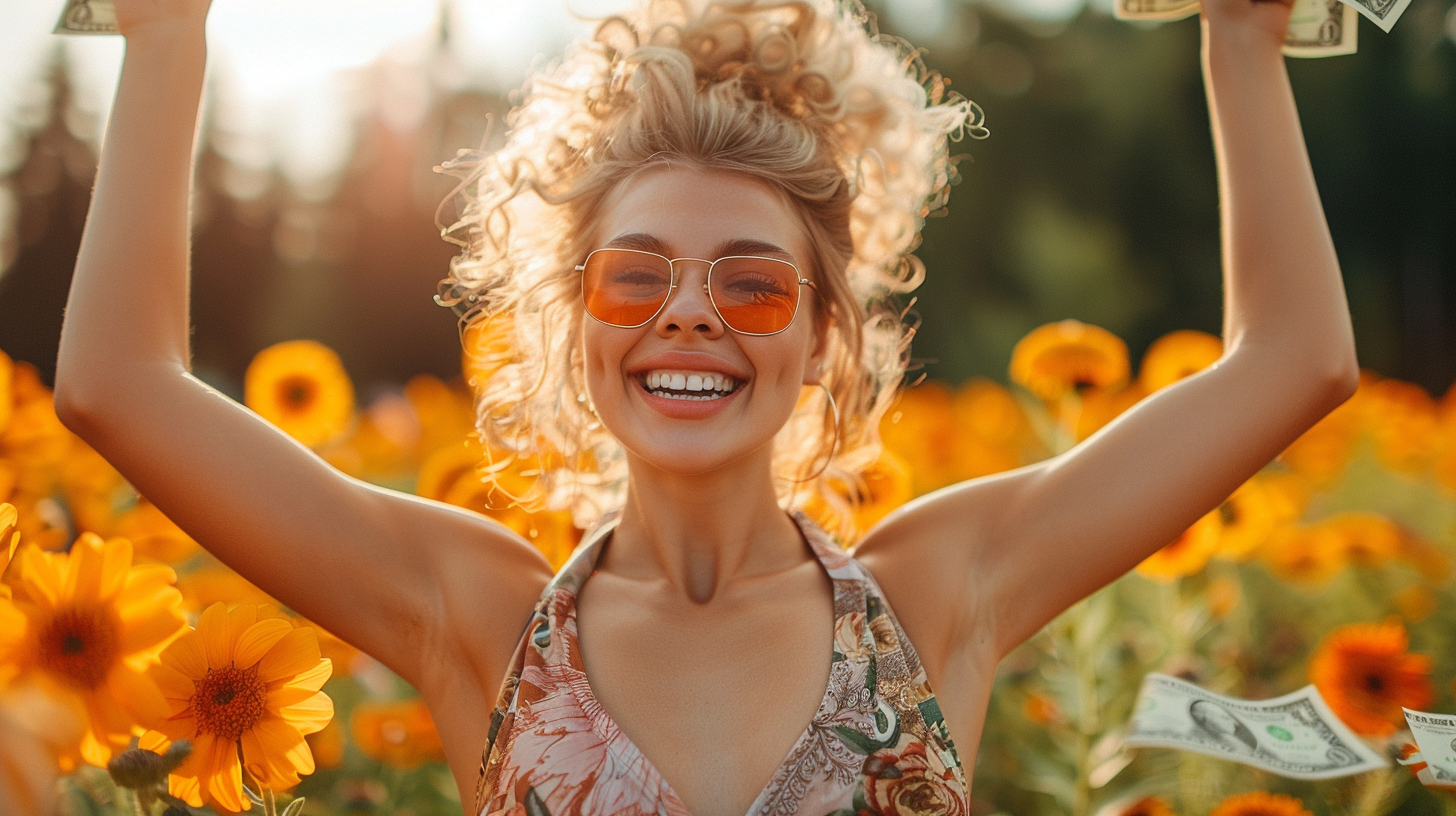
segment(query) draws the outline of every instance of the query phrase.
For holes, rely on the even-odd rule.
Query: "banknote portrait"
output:
[[[1217,703],[1207,700],[1196,700],[1189,705],[1188,713],[1202,734],[1239,753],[1255,754],[1258,750],[1258,742],[1252,730],[1225,708]]]

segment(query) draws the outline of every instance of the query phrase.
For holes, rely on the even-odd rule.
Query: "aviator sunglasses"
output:
[[[727,256],[713,261],[691,258],[670,259],[657,253],[627,249],[605,248],[592,251],[576,269],[582,273],[582,289],[586,312],[601,323],[622,328],[637,328],[651,321],[661,312],[678,283],[674,265],[680,261],[695,261],[709,264],[707,282],[703,286],[715,311],[730,329],[745,335],[773,335],[786,329],[795,318],[802,284],[818,289],[813,282],[801,277],[796,266],[786,261],[758,256]]]

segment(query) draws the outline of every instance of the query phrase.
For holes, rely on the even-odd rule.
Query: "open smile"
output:
[[[646,404],[660,414],[668,418],[698,420],[710,417],[725,409],[744,389],[745,381],[717,372],[681,370],[654,369],[638,373],[630,377],[636,391]]]

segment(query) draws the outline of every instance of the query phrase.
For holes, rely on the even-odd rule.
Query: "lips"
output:
[[[675,351],[653,355],[632,366],[628,373],[639,394],[650,407],[671,418],[696,419],[716,414],[740,392],[750,378],[736,367],[715,356],[700,352],[683,352]]]

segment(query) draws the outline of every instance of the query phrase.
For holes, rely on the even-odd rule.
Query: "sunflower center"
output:
[[[102,684],[119,657],[119,621],[104,608],[71,608],[59,609],[38,631],[39,663],[49,672],[76,687],[92,689]]]
[[[259,679],[257,665],[242,670],[232,665],[221,668],[209,668],[205,676],[195,682],[192,703],[198,725],[198,731],[213,734],[226,741],[237,741],[242,733],[252,728],[266,711],[266,685]]]
[[[1365,688],[1369,691],[1377,694],[1383,691],[1385,684],[1383,679],[1380,675],[1372,673],[1365,676],[1364,681]]]
[[[316,382],[310,378],[299,376],[289,376],[279,381],[277,385],[280,400],[289,411],[302,411],[312,404],[316,390]]]

